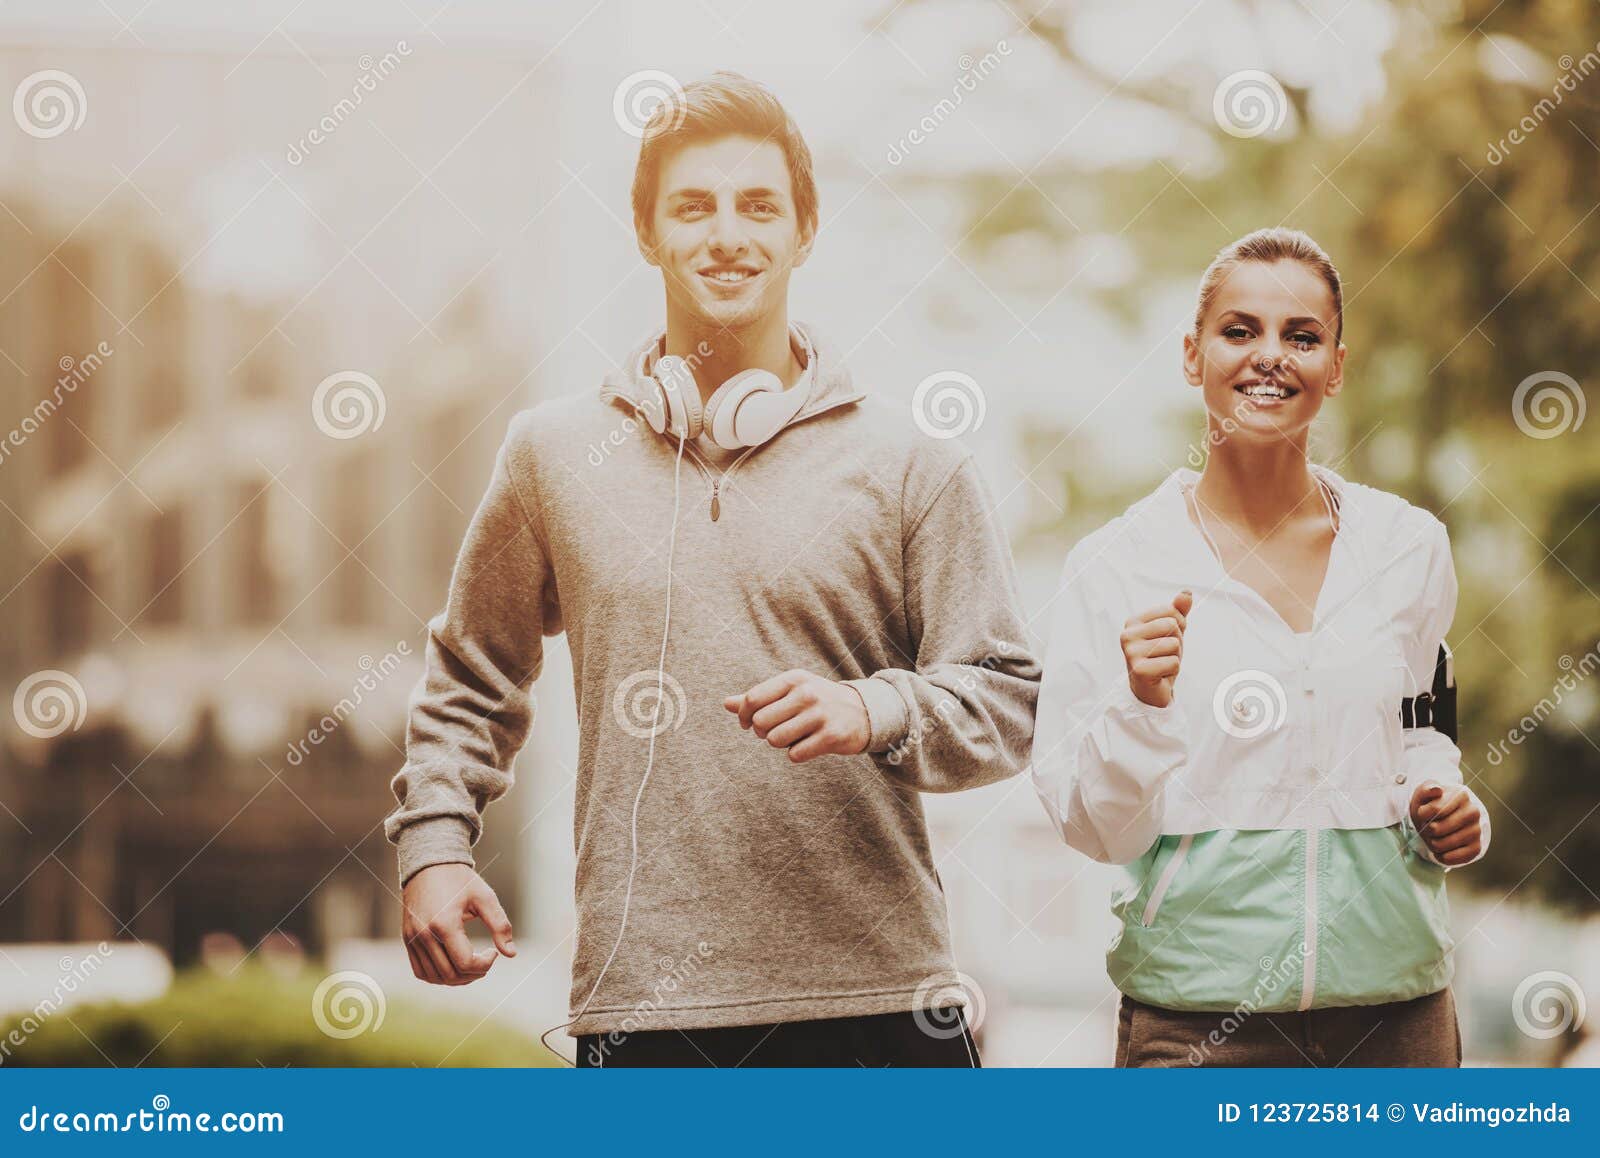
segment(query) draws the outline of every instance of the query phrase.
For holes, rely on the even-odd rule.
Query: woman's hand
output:
[[[1186,590],[1180,592],[1169,605],[1153,608],[1126,621],[1120,640],[1128,672],[1129,686],[1135,696],[1146,705],[1165,708],[1172,702],[1174,681],[1179,671],[1186,620],[1193,603],[1192,591]]]
[[[1412,797],[1409,810],[1412,822],[1436,859],[1449,867],[1465,864],[1476,858],[1482,850],[1483,816],[1477,802],[1463,785],[1446,786],[1430,781],[1419,785]]]

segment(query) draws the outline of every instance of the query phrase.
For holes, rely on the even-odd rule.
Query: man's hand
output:
[[[1142,702],[1152,707],[1166,708],[1173,700],[1173,686],[1180,669],[1183,636],[1186,629],[1186,617],[1192,608],[1193,594],[1185,589],[1168,605],[1153,608],[1127,619],[1120,636],[1131,691]]]
[[[516,956],[511,924],[493,891],[471,866],[455,863],[433,865],[414,874],[404,887],[402,936],[416,977],[432,984],[463,985],[486,975],[498,952],[508,957]],[[475,952],[466,933],[466,921],[474,915],[483,921],[492,934],[496,948]]]
[[[774,748],[787,749],[791,762],[798,763],[826,754],[855,755],[865,751],[872,731],[863,699],[853,688],[800,669],[791,669],[754,686],[742,694],[725,698],[724,708],[739,715],[741,727],[752,730]]]
[[[1418,786],[1411,799],[1409,810],[1411,821],[1435,857],[1444,865],[1457,866],[1473,860],[1481,852],[1482,814],[1474,799],[1464,786],[1456,785],[1446,787],[1430,780]]]

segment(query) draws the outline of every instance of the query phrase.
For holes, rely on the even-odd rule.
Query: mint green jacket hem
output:
[[[1164,835],[1127,868],[1130,880],[1112,899],[1122,929],[1106,954],[1108,973],[1120,991],[1148,1004],[1183,1011],[1287,1011],[1385,1003],[1425,996],[1450,984],[1454,963],[1444,868],[1423,856],[1420,837],[1405,823],[1384,828],[1348,829],[1219,830],[1186,836]]]

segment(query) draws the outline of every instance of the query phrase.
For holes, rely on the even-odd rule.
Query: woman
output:
[[[1343,384],[1342,297],[1338,273],[1320,246],[1299,231],[1269,228],[1243,238],[1220,253],[1203,277],[1192,331],[1183,338],[1184,377],[1205,397],[1209,452],[1202,471],[1176,470],[1154,492],[1071,550],[1054,604],[1032,759],[1035,789],[1067,843],[1099,861],[1128,865],[1130,880],[1112,902],[1123,928],[1108,952],[1108,973],[1121,991],[1117,1065],[1459,1065],[1460,1041],[1450,988],[1453,960],[1444,880],[1448,869],[1478,860],[1489,844],[1489,817],[1463,783],[1457,746],[1438,730],[1402,724],[1402,700],[1428,692],[1458,594],[1445,527],[1431,514],[1308,461],[1308,429]]]

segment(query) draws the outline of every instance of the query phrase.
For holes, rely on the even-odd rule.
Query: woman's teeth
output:
[[[1290,396],[1290,392],[1286,387],[1255,384],[1248,384],[1236,387],[1236,390],[1253,399],[1271,399],[1282,400]]]

